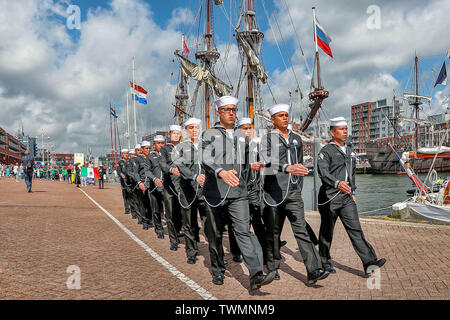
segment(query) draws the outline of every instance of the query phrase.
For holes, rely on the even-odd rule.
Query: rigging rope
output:
[[[291,23],[295,33],[296,37],[300,50],[305,62],[305,64],[307,68],[309,75],[311,75],[311,71],[309,67],[308,63],[303,51],[302,47],[300,43],[299,37],[293,22],[293,20],[291,16],[289,8],[286,2],[286,0],[283,0],[284,3],[287,9],[290,20]]]

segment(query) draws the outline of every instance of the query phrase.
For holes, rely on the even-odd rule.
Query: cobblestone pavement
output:
[[[305,286],[306,272],[288,221],[281,237],[289,243],[282,248],[283,260],[280,271],[281,279],[252,293],[248,291],[248,272],[244,264],[232,262],[227,240],[225,244],[228,263],[224,286],[215,286],[211,281],[207,243],[203,235],[199,244],[200,252],[196,265],[187,265],[185,255],[183,238],[178,252],[169,251],[169,238],[157,239],[153,229],[144,230],[130,216],[123,213],[123,203],[119,185],[107,184],[105,189],[99,190],[95,185],[82,189],[144,244],[140,245],[104,212],[75,187],[64,182],[33,181],[33,193],[27,193],[24,181],[17,183],[12,179],[0,178],[0,299],[204,299],[197,292],[180,280],[185,276],[200,287],[199,292],[207,292],[217,299],[443,299],[450,299],[449,280],[449,255],[450,227],[361,219],[366,238],[374,247],[379,257],[386,257],[387,263],[380,271],[379,290],[375,279],[363,278],[362,265],[353,249],[341,222],[337,222],[332,249],[332,254],[337,272],[313,287]],[[76,276],[68,272],[68,266],[77,266],[80,271],[80,289],[68,289],[67,280]],[[145,250],[145,245],[175,268],[171,272]],[[308,214],[307,219],[317,234],[320,226],[320,217],[316,214]],[[69,286],[77,283],[69,281]]]

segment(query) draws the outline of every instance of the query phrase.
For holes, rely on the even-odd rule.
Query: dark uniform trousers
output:
[[[192,203],[190,207],[182,208],[182,216],[183,228],[185,236],[185,248],[187,257],[196,257],[199,252],[197,242],[201,241],[199,238],[199,233],[200,229],[198,225],[198,219],[197,212],[199,213],[204,229],[205,234],[208,240],[208,232],[205,221],[208,214],[207,211],[210,210],[205,201],[198,198]]]
[[[319,205],[319,210],[321,217],[321,224],[319,234],[319,251],[323,266],[332,266],[330,251],[333,235],[334,226],[338,217],[339,217],[349,237],[354,249],[364,265],[377,259],[376,253],[371,245],[365,238],[361,227],[356,205],[351,195],[340,194],[331,201],[323,205]],[[329,199],[322,194],[319,194],[318,203],[324,203]]]
[[[104,189],[104,179],[102,178],[98,180],[99,184],[99,189]]]
[[[266,229],[263,223],[262,216],[262,211],[261,206],[251,203],[249,205],[250,212],[250,216],[251,224],[253,228],[253,230],[262,248],[264,260],[264,264],[266,264],[267,260],[267,234]]]
[[[147,214],[145,204],[145,195],[146,191],[144,192],[138,187],[136,187],[135,192],[136,196],[135,197],[137,213],[138,221],[142,223],[150,223],[150,218]]]
[[[304,214],[304,204],[301,198],[301,192],[297,190],[290,191],[283,203],[275,207],[266,205],[264,209],[264,221],[267,231],[267,266],[270,271],[279,269],[281,260],[280,245],[280,238],[286,216],[289,220],[306,268],[309,273],[321,268],[322,266],[319,254],[315,248],[307,229],[307,225]]]
[[[163,210],[164,212],[163,203],[163,197],[162,192],[158,190],[158,187],[150,192],[152,190],[148,190],[148,196],[150,201],[150,205],[152,214],[152,218],[154,226],[155,231],[158,235],[160,233],[164,234],[163,223],[162,225]]]
[[[131,211],[130,204],[130,200],[131,196],[129,192],[125,189],[127,188],[122,188],[122,193],[124,204],[125,211],[126,213],[130,213]]]
[[[167,190],[167,188],[163,188],[163,198],[165,215],[167,226],[170,242],[172,244],[180,243],[177,234],[177,229],[175,225],[176,216],[181,216],[180,207],[177,196],[171,190]]]
[[[249,205],[247,199],[228,199],[221,205],[217,207],[210,207],[211,210],[207,210],[206,227],[209,233],[208,242],[211,260],[211,268],[214,276],[223,276],[225,271],[224,256],[222,241],[223,226],[229,218],[232,223],[232,230],[236,238],[236,241],[241,252],[245,263],[249,270],[250,278],[263,269],[263,255],[261,247],[255,234],[250,231],[250,222]],[[213,205],[220,202],[222,199],[212,199],[207,201]]]

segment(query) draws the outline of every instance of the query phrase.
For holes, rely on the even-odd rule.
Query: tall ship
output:
[[[431,102],[431,97],[420,95],[419,90],[419,80],[418,57],[416,56],[414,62],[414,72],[412,86],[414,93],[404,93],[403,98],[409,108],[401,111],[399,102],[394,97],[392,107],[380,108],[381,113],[379,117],[384,118],[386,125],[383,129],[389,125],[393,128],[392,134],[384,138],[372,139],[365,144],[365,155],[370,164],[372,173],[389,174],[403,174],[404,172],[398,158],[393,149],[402,156],[402,160],[417,173],[428,173],[431,167],[438,172],[450,172],[450,107],[448,107],[448,97],[446,101],[447,109],[445,113],[430,116],[426,119],[420,119],[420,111],[424,100]],[[371,115],[372,109],[367,105],[363,105],[361,111],[361,117],[351,126],[358,125],[358,121],[365,121],[366,129],[369,134],[380,127],[381,119],[367,120]],[[409,111],[410,117],[404,115]]]

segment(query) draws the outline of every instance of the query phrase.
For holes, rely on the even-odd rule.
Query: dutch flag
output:
[[[142,87],[138,85],[134,84],[130,80],[130,84],[133,89],[134,87],[134,95],[133,93],[134,98],[142,104],[147,104],[147,94],[148,92]]]

